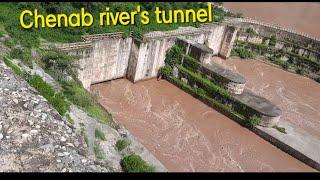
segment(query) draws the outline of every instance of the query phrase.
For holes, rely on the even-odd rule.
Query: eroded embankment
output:
[[[280,107],[282,111],[281,121],[288,121],[298,127],[303,129],[316,137],[320,138],[320,85],[315,81],[300,75],[294,74],[261,62],[253,60],[243,60],[236,58],[232,58],[226,61],[218,58],[214,61],[221,63],[245,76],[247,80],[246,87],[259,95],[268,99]]]
[[[122,123],[171,171],[314,171],[309,167],[273,146],[247,129],[228,118],[164,80],[158,81],[154,79],[134,84],[124,79],[120,79],[112,82],[97,84],[92,87],[92,91],[99,94],[100,102],[103,106],[109,109],[118,120]]]

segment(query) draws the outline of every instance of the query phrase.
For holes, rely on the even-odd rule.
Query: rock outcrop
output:
[[[83,139],[72,127],[67,124],[54,108],[50,106],[46,100],[33,88],[25,81],[16,75],[3,63],[2,59],[0,59],[0,171],[9,172],[15,171],[24,172],[78,172],[107,171],[106,168],[98,166],[91,160],[86,157],[87,153],[87,149]]]

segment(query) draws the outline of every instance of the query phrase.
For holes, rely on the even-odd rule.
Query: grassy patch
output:
[[[95,155],[97,159],[105,159],[105,155],[102,148],[100,146],[99,142],[95,142],[94,149]]]
[[[107,140],[106,139],[105,135],[101,130],[96,128],[95,131],[95,137],[103,141]]]
[[[63,116],[69,109],[69,104],[66,102],[62,93],[55,93],[54,89],[47,83],[38,75],[30,75],[30,77],[28,79],[29,84],[35,88],[42,96],[46,98],[51,105],[59,112],[59,114]]]
[[[116,147],[119,152],[126,148],[126,146],[127,148],[130,143],[126,140],[124,139],[121,139],[116,142]]]
[[[131,155],[125,156],[121,161],[120,163],[122,167],[125,172],[155,172],[155,167],[148,165],[140,156],[133,154]]]
[[[31,50],[27,48],[15,48],[13,49],[12,49],[10,53],[10,57],[14,59],[18,59],[22,61],[25,65],[31,68],[32,66],[32,61]]]
[[[4,63],[13,70],[16,74],[21,76],[23,73],[23,71],[19,68],[21,67],[19,67],[13,63],[6,57],[2,58],[4,59]]]
[[[14,48],[12,47],[16,46],[17,42],[12,39],[7,39],[4,41],[4,45],[10,48]]]
[[[67,121],[72,124],[74,124],[74,120],[71,118],[69,114],[66,114]]]
[[[83,108],[88,114],[90,116],[93,118],[97,119],[99,122],[107,124],[111,122],[112,121],[112,117],[110,113],[106,112],[106,110],[105,110],[96,103],[94,97],[83,88],[81,84],[75,81],[62,81],[61,83],[63,88],[63,92],[67,99],[69,100],[76,105]]]
[[[272,127],[274,128],[280,132],[286,134],[287,134],[285,128],[281,127],[275,125],[275,126]]]
[[[47,99],[50,104],[59,112],[59,114],[63,116],[69,109],[69,104],[66,102],[62,93],[55,93],[54,89],[47,83],[38,75],[31,75],[23,72],[18,66],[14,64],[6,57],[4,57],[4,61],[6,65],[10,67],[15,73],[21,76],[24,75],[29,84],[37,90],[43,97]]]

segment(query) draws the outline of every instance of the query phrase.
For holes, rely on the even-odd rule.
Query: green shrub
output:
[[[128,141],[124,139],[121,139],[116,142],[116,147],[118,151],[121,151],[126,148],[129,144],[129,142]]]
[[[301,75],[306,75],[310,73],[311,72],[307,69],[302,67],[298,67],[296,70],[296,74],[297,73]]]
[[[243,59],[253,58],[254,56],[252,51],[245,48],[239,47],[241,48],[235,48],[234,50],[239,57]]]
[[[269,45],[274,47],[276,43],[276,36],[275,35],[271,35],[270,38]]]
[[[85,131],[85,125],[82,123],[80,123],[80,126],[81,134],[83,137],[87,146],[89,146],[89,140],[87,135]]]
[[[171,76],[172,76],[173,70],[171,66],[166,66],[168,65],[165,66],[160,68],[159,70],[159,74],[165,78]]]
[[[96,128],[95,131],[95,137],[103,141],[107,140],[106,139],[105,134],[100,130]]]
[[[69,109],[69,104],[66,102],[62,93],[55,93],[54,89],[47,83],[38,75],[31,75],[28,80],[30,85],[34,87],[43,97],[47,99],[50,104],[59,112],[59,114],[63,116]]]
[[[125,156],[121,161],[120,163],[122,167],[125,172],[153,172],[155,171],[155,167],[148,165],[140,156],[133,154],[131,155]]]
[[[51,73],[52,77],[54,77],[56,80],[61,81],[65,78],[66,75],[70,75],[73,77],[77,77],[77,69],[78,67],[76,63],[76,58],[77,57],[68,55],[68,54],[57,49],[51,49],[53,50],[49,50],[45,51],[41,58],[41,61],[44,65],[44,69]]]
[[[281,59],[275,57],[275,56],[271,56],[273,57],[268,58],[269,60],[276,64],[281,66],[283,68],[287,70],[290,66],[290,64],[286,61],[281,60]]]
[[[200,62],[199,62],[192,58],[188,56],[184,56],[183,65],[186,68],[190,70],[195,72],[198,71],[201,66]]]
[[[249,35],[257,35],[257,32],[252,28],[247,28],[246,31]]]
[[[99,159],[105,159],[105,155],[102,148],[100,146],[99,142],[95,142],[94,146],[94,150],[96,158]]]
[[[251,128],[255,127],[260,124],[261,120],[261,118],[256,115],[254,115],[250,117],[246,122],[246,126]]]
[[[165,64],[171,66],[172,68],[176,65],[181,63],[182,57],[182,55],[184,51],[182,48],[176,45],[173,46],[173,47],[169,49],[167,53],[166,52]]]

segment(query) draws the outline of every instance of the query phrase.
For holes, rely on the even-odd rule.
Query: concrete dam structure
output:
[[[226,58],[230,53],[232,45],[236,32],[235,28],[224,25],[214,24],[209,26],[199,28],[187,27],[183,27],[176,30],[165,32],[151,32],[144,35],[142,41],[136,39],[132,37],[124,37],[124,33],[112,33],[83,36],[83,42],[64,44],[58,47],[71,54],[81,56],[79,63],[80,67],[79,74],[79,79],[87,90],[91,84],[102,82],[124,77],[128,78],[130,81],[135,82],[156,77],[160,67],[164,66],[164,61],[167,50],[173,46],[177,37],[183,37],[194,41],[200,44],[204,44],[211,48],[213,52],[212,55],[219,55]]]
[[[165,59],[167,50],[171,48],[175,43],[182,44],[188,48],[187,52],[195,55],[198,60],[203,64],[202,68],[204,73],[218,75],[225,79],[224,85],[230,93],[239,95],[243,93],[245,86],[245,80],[241,75],[219,66],[218,64],[212,64],[211,57],[218,56],[225,58],[229,57],[232,46],[237,34],[237,28],[227,24],[209,24],[199,28],[189,27],[182,27],[176,30],[165,32],[156,31],[145,34],[142,40],[138,40],[132,37],[124,37],[124,33],[114,33],[83,36],[84,42],[68,44],[64,45],[60,48],[74,55],[81,55],[80,63],[79,78],[85,88],[89,90],[91,85],[120,78],[126,78],[133,82],[157,77],[159,69],[165,65]],[[238,100],[248,105],[263,115],[264,126],[273,126],[279,121],[281,114],[281,110],[264,98],[260,98],[247,91],[244,96],[237,96]]]
[[[257,43],[262,42],[263,37],[253,36],[245,36],[246,27],[250,27],[257,31],[262,32],[266,36],[277,33],[277,38],[276,47],[280,49],[285,48],[293,51],[300,55],[311,59],[314,61],[319,61],[319,40],[284,29],[261,23],[247,20],[237,19],[228,19],[222,23],[205,24],[198,28],[190,27],[181,27],[175,30],[163,32],[157,31],[144,34],[142,39],[137,39],[131,36],[127,37],[124,33],[113,33],[90,35],[83,36],[83,42],[71,43],[61,45],[57,47],[70,54],[80,56],[79,65],[80,66],[78,78],[86,89],[90,91],[91,85],[120,78],[126,78],[132,82],[136,82],[157,77],[159,69],[165,65],[166,51],[182,39],[189,50],[187,52],[196,54],[199,49],[198,58],[203,66],[201,71],[219,74],[222,78],[226,79],[225,88],[231,93],[234,98],[259,112],[263,115],[261,125],[267,127],[272,127],[278,124],[281,114],[281,110],[267,99],[260,97],[245,89],[246,80],[240,75],[217,65],[211,60],[214,56],[218,56],[227,59],[230,55],[233,45],[236,40],[244,40]],[[319,160],[315,155],[295,147],[287,144],[286,140],[270,137],[267,131],[263,129],[259,134],[275,144],[285,144],[285,147],[280,148],[317,169],[319,168]],[[288,45],[297,44],[297,42],[303,42],[297,47]],[[197,49],[193,52],[192,48]]]

